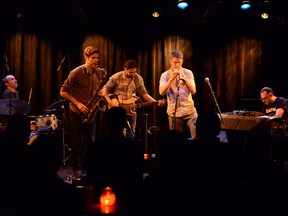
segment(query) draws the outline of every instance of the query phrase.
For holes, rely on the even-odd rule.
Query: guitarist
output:
[[[83,166],[83,160],[88,146],[95,142],[95,136],[96,124],[95,119],[89,124],[84,124],[82,121],[82,116],[87,114],[89,112],[89,108],[86,105],[94,95],[94,94],[98,94],[99,96],[103,96],[101,88],[99,91],[99,86],[100,86],[104,77],[106,77],[105,71],[101,70],[98,66],[99,58],[99,50],[93,46],[89,46],[84,49],[84,55],[85,63],[77,67],[70,72],[67,78],[64,82],[61,88],[60,92],[60,96],[70,101],[69,108],[69,131],[71,140],[72,158],[74,173],[76,177],[80,177],[82,172]]]
[[[114,73],[110,78],[106,84],[103,89],[103,93],[106,100],[108,104],[108,108],[115,106],[117,106],[124,101],[129,101],[129,100],[133,101],[133,97],[136,98],[140,98],[145,101],[157,104],[159,106],[165,106],[165,101],[164,99],[156,101],[153,97],[149,95],[144,84],[143,78],[137,73],[137,65],[136,60],[130,59],[125,62],[124,66],[124,70]],[[133,134],[135,134],[136,124],[136,113],[127,111],[127,121],[130,125],[130,130],[131,128]],[[112,97],[110,96],[116,96],[116,99]]]

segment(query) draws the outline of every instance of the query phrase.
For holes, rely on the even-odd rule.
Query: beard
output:
[[[134,74],[129,74],[129,72],[126,76],[128,77],[126,78],[133,78],[134,76]]]

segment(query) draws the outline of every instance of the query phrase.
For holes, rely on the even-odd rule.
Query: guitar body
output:
[[[136,114],[135,108],[139,108],[145,106],[156,104],[157,104],[157,101],[153,102],[139,102],[137,98],[131,97],[133,98],[131,98],[127,100],[118,100],[117,98],[113,98],[110,100],[115,101],[116,101],[119,107],[123,107],[126,110],[127,114],[128,115],[135,116]],[[109,109],[111,108],[109,107],[108,107]]]

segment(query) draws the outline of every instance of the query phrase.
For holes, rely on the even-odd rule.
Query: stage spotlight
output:
[[[269,18],[270,10],[270,1],[268,0],[264,0],[263,4],[262,9],[261,17],[264,19],[268,19]]]
[[[250,2],[250,0],[243,0],[241,4],[241,8],[242,10],[246,10],[250,8],[251,7]]]
[[[152,12],[152,16],[155,18],[158,18],[160,15],[160,11],[155,10],[155,11]]]
[[[188,6],[188,2],[184,0],[178,0],[178,7],[183,10],[187,8]]]

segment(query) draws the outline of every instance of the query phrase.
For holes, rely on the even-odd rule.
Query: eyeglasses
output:
[[[137,68],[131,68],[126,70],[128,71],[126,72],[131,73],[136,73],[137,72]]]
[[[271,96],[270,92],[266,97],[261,98],[262,102],[264,100],[266,100]]]

